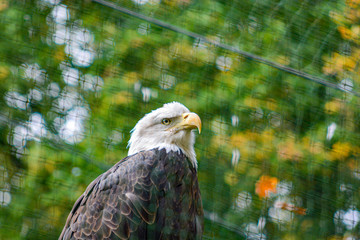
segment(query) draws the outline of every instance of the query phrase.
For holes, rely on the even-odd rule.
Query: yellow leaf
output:
[[[262,132],[261,137],[262,144],[269,147],[270,146],[272,146],[274,141],[274,131],[270,129],[271,130],[266,130]]]
[[[266,101],[266,105],[267,109],[274,111],[276,111],[276,110],[278,106],[278,105],[275,99],[269,99]]]
[[[324,109],[325,107],[325,110],[329,113],[335,113],[339,112],[339,111],[341,107],[341,102],[337,99],[334,100],[326,103]]]
[[[230,140],[232,145],[235,147],[239,147],[245,144],[248,140],[243,134],[235,134],[233,135],[232,135]]]
[[[244,105],[248,106],[249,107],[255,108],[260,106],[260,101],[257,99],[250,97],[248,97],[244,99]]]
[[[171,60],[169,56],[169,52],[166,50],[161,48],[159,49],[158,49],[154,55],[155,60],[158,65],[163,67],[163,68],[167,67],[170,63]]]
[[[290,58],[287,56],[279,56],[276,58],[276,62],[277,62],[284,65],[289,65],[290,63]]]
[[[56,59],[58,61],[64,61],[66,56],[64,51],[63,47],[58,47],[54,55],[54,59]]]
[[[237,185],[238,180],[239,180],[237,175],[233,172],[227,172],[225,175],[224,179],[227,184],[231,186],[235,185],[236,183]]]
[[[292,139],[288,139],[285,143],[280,144],[278,147],[278,155],[279,159],[290,160],[299,160],[303,158],[303,153],[295,143],[296,142]]]
[[[332,151],[331,149],[330,156],[331,160],[342,160],[346,158],[350,155],[351,150],[351,146],[350,144],[346,142],[342,143],[343,142],[336,142],[332,147]]]
[[[8,4],[9,5],[7,0],[0,0],[0,11],[2,11],[8,8]]]
[[[125,74],[123,78],[124,80],[125,81],[130,84],[133,84],[138,81],[139,77],[139,74],[135,72],[129,72]]]
[[[0,66],[0,80],[7,78],[9,76],[10,72],[8,68],[4,66]]]
[[[347,4],[350,8],[354,8],[358,7],[358,6],[360,2],[359,0],[347,0],[346,2],[346,6]]]
[[[127,104],[131,103],[133,98],[132,99],[132,94],[126,91],[122,91],[120,92],[114,96],[113,101],[114,99],[115,104],[116,104],[120,105]]]

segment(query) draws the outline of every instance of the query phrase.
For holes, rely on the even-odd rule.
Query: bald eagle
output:
[[[201,239],[203,228],[203,210],[197,176],[197,163],[194,148],[195,136],[192,130],[197,128],[201,132],[201,121],[198,115],[189,111],[185,106],[177,102],[171,102],[147,114],[137,123],[132,132],[128,147],[129,151],[128,156],[121,160],[106,172],[95,179],[75,203],[68,217],[59,239]]]

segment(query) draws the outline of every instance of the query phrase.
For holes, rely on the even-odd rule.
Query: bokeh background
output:
[[[354,0],[240,0],[133,0],[111,1],[116,5],[201,35],[195,39],[123,13],[90,0],[77,1],[63,0],[0,0],[0,239],[57,239],[74,203],[92,180],[127,155],[127,143],[132,128],[144,114],[171,101],[179,101],[203,118],[203,132],[197,136],[196,149],[199,165],[199,179],[205,213],[205,226],[204,239],[329,239],[360,240],[360,124],[359,90],[360,20],[360,0]],[[282,65],[302,71],[326,81],[324,85],[250,59],[220,47],[219,44],[225,44]],[[213,44],[207,43],[202,37],[209,39]]]

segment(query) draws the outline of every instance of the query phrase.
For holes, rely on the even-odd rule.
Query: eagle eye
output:
[[[165,125],[169,125],[171,123],[171,119],[165,118],[163,119],[162,120],[162,124]]]

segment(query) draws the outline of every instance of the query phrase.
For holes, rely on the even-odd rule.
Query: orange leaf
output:
[[[269,197],[270,193],[276,193],[276,185],[277,187],[278,180],[276,177],[272,177],[264,175],[262,176],[261,176],[259,180],[256,184],[255,187],[255,191],[257,195],[261,198],[265,197]]]
[[[281,208],[281,209],[290,211],[299,215],[306,215],[306,211],[307,209],[295,206],[295,205],[284,202],[279,202],[281,203],[277,203],[276,206],[277,208]]]
[[[340,33],[343,39],[350,39],[352,35],[351,32],[351,30],[343,26],[339,26],[338,29],[338,30]]]

